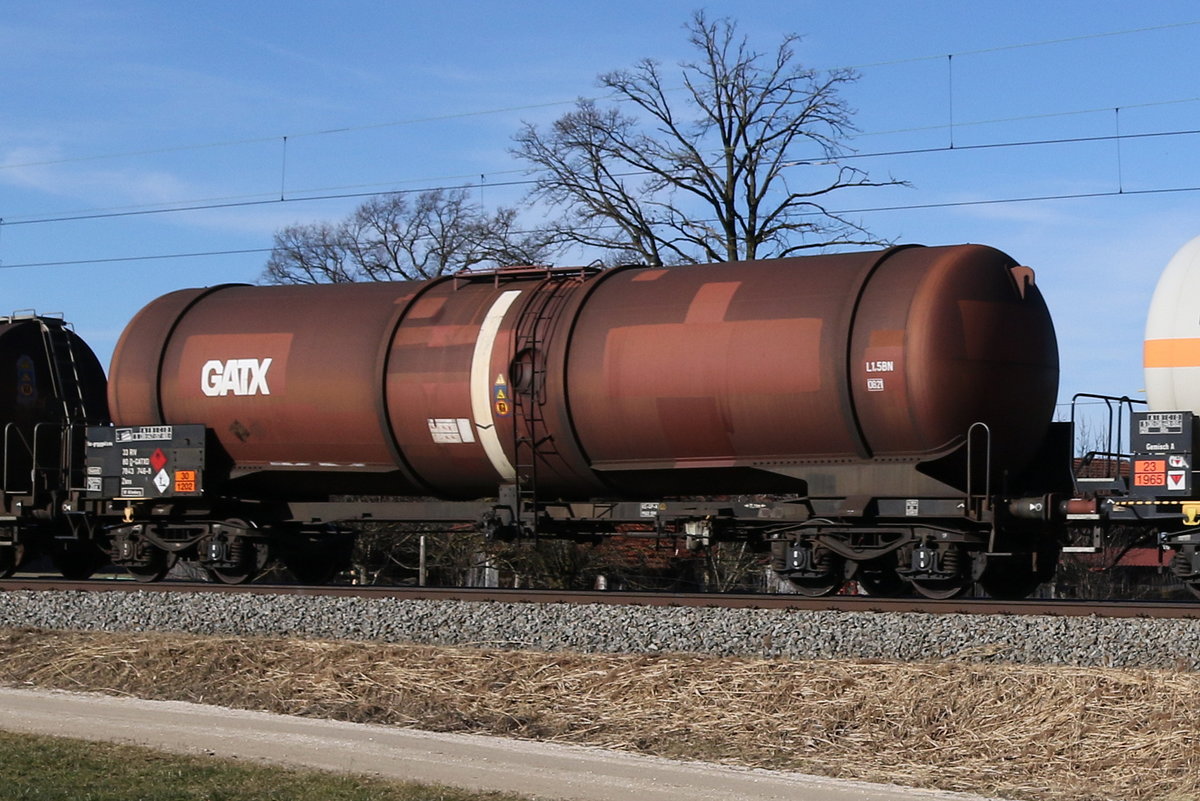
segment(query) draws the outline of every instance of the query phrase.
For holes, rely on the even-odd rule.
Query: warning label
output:
[[[1185,493],[1190,491],[1190,477],[1189,460],[1185,455],[1174,454],[1168,457],[1135,458],[1133,464],[1133,489],[1143,495],[1152,495],[1166,493]]]
[[[1166,459],[1137,459],[1134,463],[1134,486],[1139,487],[1166,487]]]
[[[174,431],[172,426],[140,426],[135,428],[119,428],[115,430],[115,441],[119,443],[124,442],[129,442],[163,440],[172,440]]]
[[[117,429],[105,426],[91,427],[87,432],[86,488],[89,495],[113,498],[156,498],[175,494],[202,495],[205,440],[205,428],[201,425],[137,427]]]
[[[191,493],[196,491],[197,487],[197,472],[193,470],[177,470],[174,474],[174,491],[177,493]]]
[[[452,444],[471,443],[475,442],[473,426],[470,420],[466,418],[431,418],[427,420],[432,439],[435,443],[444,444]]]
[[[493,385],[493,398],[495,415],[499,417],[505,417],[511,414],[512,409],[511,402],[511,395],[508,383],[503,374],[498,374]]]

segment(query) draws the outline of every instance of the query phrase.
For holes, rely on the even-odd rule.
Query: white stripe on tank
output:
[[[492,396],[491,365],[493,348],[505,315],[520,294],[521,290],[508,290],[498,296],[488,311],[481,326],[475,345],[470,372],[470,384],[472,412],[481,443],[490,461],[502,480],[513,482],[516,478],[516,471],[504,452],[496,429],[492,406]]]

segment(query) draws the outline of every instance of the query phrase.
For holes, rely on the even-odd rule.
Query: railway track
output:
[[[170,581],[149,584],[121,579],[76,581],[48,578],[14,578],[0,580],[0,593],[11,591],[214,593],[249,593],[261,595],[343,596],[413,600],[451,600],[498,603],[591,604],[825,611],[995,615],[1178,619],[1200,619],[1200,605],[1193,601],[1142,601],[1004,600],[964,598],[943,600],[862,596],[833,596],[818,598],[791,595],[540,590],[524,589],[422,588],[409,587],[332,585],[314,586],[261,584],[233,586],[213,583]]]

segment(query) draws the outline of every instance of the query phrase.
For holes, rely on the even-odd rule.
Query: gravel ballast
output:
[[[1200,670],[1200,620],[818,611],[799,611],[639,606],[509,603],[218,593],[96,592],[0,591],[0,626],[93,631],[158,631],[197,634],[279,636],[590,653],[650,653],[671,652],[794,659],[871,659],[905,661],[999,661],[1020,664],[1055,664],[1085,667],[1127,667]]]

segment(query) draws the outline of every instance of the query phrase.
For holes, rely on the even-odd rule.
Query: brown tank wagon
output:
[[[1043,575],[1050,545],[1025,521],[1006,525],[1000,545],[991,500],[993,479],[1012,497],[1045,487],[1025,469],[1046,444],[1057,387],[1058,361],[1052,322],[1030,271],[996,249],[966,245],[663,268],[626,267],[607,270],[521,268],[408,283],[271,287],[229,286],[178,291],[149,304],[128,326],[114,354],[108,401],[118,430],[162,432],[197,423],[209,432],[203,491],[190,481],[172,484],[166,465],[158,487],[126,481],[128,524],[113,534],[132,565],[152,577],[167,563],[157,553],[193,549],[225,579],[247,578],[263,559],[268,527],[320,525],[349,516],[481,520],[493,532],[596,533],[630,521],[688,534],[695,542],[749,534],[774,549],[777,570],[805,593],[833,592],[850,575],[884,593],[911,584],[929,595],[951,594],[996,570],[1002,555],[1026,585]],[[160,519],[195,509],[197,496],[231,499],[220,523],[184,526],[178,544],[137,517]],[[401,511],[347,511],[331,500],[341,494],[435,497],[451,504],[406,504]]]
[[[212,429],[240,475],[253,473],[261,488],[294,498],[297,476],[328,473],[304,485],[345,491],[336,473],[347,469],[357,491],[368,486],[397,495],[418,493],[450,498],[487,496],[536,467],[539,495],[560,500],[708,492],[809,491],[814,479],[835,493],[844,490],[823,466],[932,462],[960,448],[973,422],[990,427],[996,463],[1020,470],[1041,441],[1052,412],[1057,388],[1057,352],[1051,319],[1028,271],[990,247],[962,246],[658,269],[622,268],[594,274],[532,270],[414,283],[268,287],[231,286],[177,292],[153,302],[130,323],[115,352],[108,391],[115,424],[122,426],[199,422]]]

